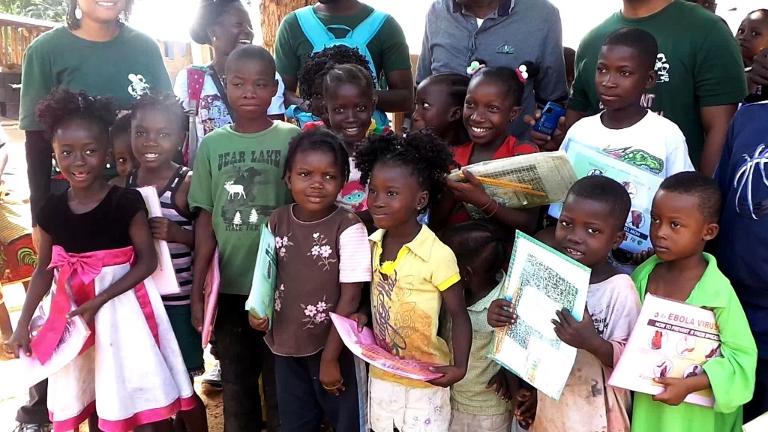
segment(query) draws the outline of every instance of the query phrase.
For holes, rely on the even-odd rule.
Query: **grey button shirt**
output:
[[[432,74],[448,72],[466,73],[466,68],[473,59],[482,59],[490,66],[502,66],[516,68],[525,61],[532,61],[540,67],[539,75],[527,84],[523,98],[523,114],[531,114],[534,110],[537,102],[542,105],[549,101],[563,101],[568,97],[562,48],[562,30],[559,10],[546,0],[499,0],[499,9],[485,18],[479,28],[477,18],[465,12],[457,0],[435,0],[427,14],[425,30],[416,81],[420,82]],[[522,116],[511,126],[510,133],[523,138],[528,128],[522,123]]]

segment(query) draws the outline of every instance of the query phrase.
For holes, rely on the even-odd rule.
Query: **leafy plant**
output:
[[[66,18],[68,4],[68,0],[0,0],[0,12],[15,15],[25,16],[31,18],[46,20],[56,22],[64,22]]]

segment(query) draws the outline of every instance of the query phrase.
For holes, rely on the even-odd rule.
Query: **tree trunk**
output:
[[[277,31],[282,20],[289,12],[314,3],[314,0],[262,0],[260,5],[261,21],[261,26],[263,37],[264,47],[273,52],[276,40]]]

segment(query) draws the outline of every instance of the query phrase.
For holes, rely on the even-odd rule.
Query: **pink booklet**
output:
[[[216,317],[220,281],[219,258],[219,252],[217,247],[214,253],[204,285],[204,319],[202,331],[202,347],[205,348],[210,341],[211,336]]]
[[[356,322],[335,313],[330,313],[331,318],[343,342],[351,352],[373,366],[399,376],[416,380],[427,381],[441,377],[442,374],[430,371],[430,367],[437,366],[436,364],[412,360],[407,360],[399,358],[377,345],[371,329],[366,327],[359,333]]]

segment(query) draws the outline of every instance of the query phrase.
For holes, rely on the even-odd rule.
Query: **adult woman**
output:
[[[230,53],[240,45],[251,44],[254,36],[250,16],[240,0],[204,0],[199,7],[197,16],[190,32],[192,38],[196,43],[212,46],[214,55],[211,63],[203,66],[193,65],[178,74],[174,87],[174,93],[183,101],[185,108],[195,113],[197,127],[190,132],[189,145],[185,149],[185,162],[192,166],[197,146],[202,138],[213,130],[232,123],[229,107],[222,78],[225,64]],[[280,75],[275,75],[278,82],[278,91],[267,113],[275,119],[283,119],[284,112],[283,97],[284,87]]]
[[[35,225],[37,213],[51,191],[52,149],[50,139],[45,134],[35,115],[37,104],[55,88],[86,91],[92,96],[110,96],[118,109],[128,109],[134,99],[149,91],[170,91],[171,85],[157,44],[150,38],[124,24],[134,0],[113,0],[108,2],[95,0],[69,0],[67,25],[52,30],[42,35],[31,44],[25,55],[22,76],[20,127],[26,133],[26,150],[32,219]],[[46,403],[46,384],[44,382],[30,389],[30,403],[17,412],[18,430],[43,430],[48,422]]]

